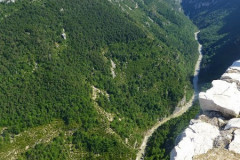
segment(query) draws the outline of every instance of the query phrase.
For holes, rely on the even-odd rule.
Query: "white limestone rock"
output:
[[[192,123],[182,134],[182,138],[180,142],[178,144],[172,151],[170,157],[171,160],[192,160],[193,156],[202,154],[213,148],[214,141],[216,137],[217,137],[221,134],[220,133],[217,127],[199,120],[195,120],[190,122]]]
[[[231,151],[236,152],[234,153],[239,153],[240,155],[240,129],[238,129],[234,131],[234,138],[232,142],[230,144],[228,149]]]
[[[223,74],[221,78],[221,80],[227,81],[228,82],[233,83],[235,82],[240,89],[240,60],[235,62],[231,65],[233,66],[230,66],[226,72],[226,73]]]
[[[234,83],[235,82],[239,87],[240,85],[240,73],[224,73],[221,78],[221,80],[222,80],[226,81],[230,83]]]
[[[227,72],[233,72],[233,71],[237,73],[240,73],[240,60],[235,61],[228,69]]]
[[[178,146],[177,146],[171,151],[170,160],[183,160],[181,159],[188,160],[192,160],[192,158],[194,154],[194,145],[191,140],[191,139],[186,137],[184,138],[179,142]]]
[[[62,33],[62,35],[61,35],[64,40],[66,40],[66,33]]]
[[[115,70],[116,68],[116,64],[111,60],[110,59],[111,65],[111,73],[113,78],[117,77],[116,76]]]
[[[227,124],[224,129],[225,130],[227,130],[233,128],[239,128],[240,130],[240,118],[234,118],[230,120],[229,120]]]
[[[221,79],[231,83],[235,82],[236,83],[239,85],[240,79],[240,60],[237,60],[239,61],[235,61],[227,70],[226,73],[223,74],[221,78]]]
[[[230,142],[231,142],[233,137],[232,132],[234,131],[230,130],[220,130],[220,136],[217,137],[214,142],[214,148],[227,148],[225,147],[229,146]]]
[[[203,111],[211,110],[213,111],[217,111],[221,112],[224,116],[229,117],[235,117],[239,115],[240,109],[240,92],[237,87],[236,83],[231,83],[221,80],[216,80],[212,82],[213,87],[205,92],[201,92],[199,95],[199,99],[200,105]]]
[[[62,33],[61,35],[64,40],[66,40],[67,39],[65,31],[65,28],[64,30],[63,28]]]

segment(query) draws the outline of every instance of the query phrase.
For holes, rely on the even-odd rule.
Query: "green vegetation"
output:
[[[187,15],[190,15],[190,17],[194,22],[201,30],[200,37],[200,41],[203,45],[203,53],[204,55],[201,67],[200,78],[200,83],[208,83],[215,79],[218,79],[232,63],[236,60],[240,59],[240,37],[240,23],[239,19],[240,11],[240,1],[236,0],[227,1],[221,0],[210,2],[205,0],[201,0],[194,2],[187,0],[183,0],[182,4],[185,11]],[[209,3],[209,6],[200,7],[202,3]],[[197,9],[196,6],[200,6]]]
[[[33,1],[22,0],[15,3],[0,3],[0,99],[0,127],[6,127],[0,138],[0,154],[6,154],[5,150],[6,144],[14,148],[11,139],[15,139],[25,131],[50,124],[55,120],[64,121],[61,126],[61,133],[54,134],[53,140],[35,145],[30,145],[29,149],[17,148],[20,159],[66,159],[74,159],[74,157],[85,159],[126,159],[126,157],[135,157],[136,148],[140,144],[143,132],[160,118],[172,113],[179,101],[183,98],[185,93],[192,90],[191,78],[197,57],[197,44],[192,33],[197,30],[192,23],[178,9],[179,5],[173,1],[165,1],[149,0],[144,3],[140,0],[132,1],[125,0],[120,2],[112,0],[112,4],[106,0],[83,0],[79,1],[55,0],[50,1],[44,0]],[[110,95],[109,97],[98,92],[96,102],[93,98],[93,86]],[[111,60],[116,63],[115,78],[111,75]],[[66,35],[66,41],[61,35],[64,31]],[[108,115],[114,118],[110,121]]]
[[[0,154],[0,159],[16,159],[17,155],[16,156],[15,152],[21,153],[30,148],[34,147],[36,144],[41,143],[46,143],[50,141],[60,134],[59,133],[63,131],[64,127],[64,122],[59,120],[55,120],[50,123],[51,124],[43,125],[39,126],[28,129],[27,129],[19,135],[15,136],[11,133],[10,134],[6,128],[5,128],[0,135],[0,140],[4,139],[4,142],[1,141]]]
[[[154,133],[150,139],[148,143],[148,147],[146,149],[146,154],[144,159],[149,160],[160,160],[158,159],[165,160],[169,160],[170,158],[170,153],[176,144],[175,145],[175,141],[177,137],[186,127],[189,123],[190,120],[192,119],[199,113],[200,109],[199,104],[194,104],[189,110],[181,116],[170,120],[158,128]]]
[[[19,158],[19,160],[27,159],[30,160],[34,159],[35,160],[53,159],[68,159],[70,158],[67,151],[66,150],[64,139],[62,133],[59,137],[52,139],[54,140],[50,143],[52,144],[37,144],[34,148],[27,151],[24,155]]]

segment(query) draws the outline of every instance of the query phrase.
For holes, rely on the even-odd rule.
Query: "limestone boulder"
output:
[[[235,82],[240,88],[240,60],[236,61],[227,69],[227,71],[222,75],[221,80],[223,80],[231,83]]]
[[[234,153],[239,153],[240,155],[240,129],[238,129],[234,131],[234,138],[232,142],[230,144],[228,149],[231,151],[236,152]]]
[[[234,118],[230,120],[229,120],[224,129],[225,130],[231,129],[232,128],[236,128],[240,129],[240,118]]]
[[[229,145],[232,140],[233,137],[232,132],[234,131],[230,130],[220,130],[220,136],[217,137],[214,142],[214,148],[225,148]]]
[[[170,157],[171,160],[192,160],[193,156],[202,154],[213,148],[214,141],[220,134],[220,133],[217,127],[199,120],[200,121],[191,121],[191,123],[187,129],[182,133],[180,142],[178,144],[172,151]]]
[[[234,73],[232,72],[239,73],[240,73],[240,60],[235,61],[231,66],[230,66],[226,72],[229,73]]]
[[[188,160],[192,160],[192,158],[194,155],[194,143],[192,143],[191,139],[187,137],[185,137],[179,142],[178,146],[177,146],[171,151],[170,160],[183,160],[181,159]]]
[[[212,82],[212,86],[214,86],[205,92],[201,92],[199,95],[199,99],[200,105],[203,111],[216,111],[221,112],[224,116],[229,117],[235,117],[239,115],[240,109],[240,91],[239,91],[237,86],[236,83],[231,83],[221,80],[216,80]]]
[[[239,86],[240,86],[240,73],[224,73],[221,78],[221,80],[222,80],[232,83],[234,82],[235,83]]]

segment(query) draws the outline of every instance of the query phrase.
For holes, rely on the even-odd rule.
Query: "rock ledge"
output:
[[[211,88],[205,92],[201,92],[199,95],[199,100],[200,104],[203,114],[198,116],[196,119],[192,120],[189,125],[179,137],[178,136],[179,141],[175,147],[172,151],[170,157],[171,160],[206,160],[204,159],[212,160],[219,159],[217,160],[230,159],[234,160],[240,159],[240,118],[235,117],[239,117],[240,111],[240,60],[233,63],[222,76],[220,80],[214,80],[212,83],[212,88]],[[222,153],[217,153],[219,151]]]

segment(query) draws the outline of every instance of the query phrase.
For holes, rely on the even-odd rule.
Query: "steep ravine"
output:
[[[198,77],[200,70],[200,64],[202,60],[202,46],[198,41],[199,46],[198,47],[199,57],[196,63],[194,71],[193,86],[194,84],[194,94],[190,100],[189,101],[189,102],[182,106],[181,109],[176,112],[175,112],[171,115],[159,121],[147,131],[146,132],[144,138],[137,154],[136,160],[139,160],[144,159],[145,150],[147,146],[147,143],[149,139],[156,130],[162,125],[171,119],[174,118],[181,116],[184,113],[192,106],[195,100],[197,100],[198,96]],[[194,33],[194,35],[197,42],[198,40],[198,34],[201,32],[199,31],[197,32]]]

